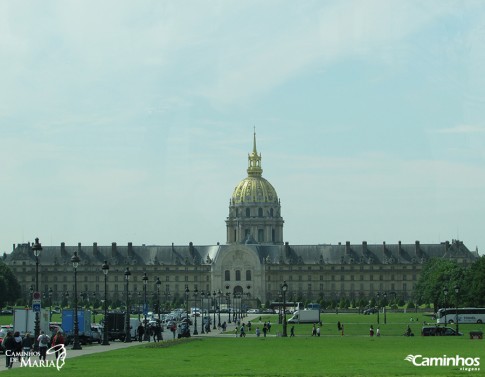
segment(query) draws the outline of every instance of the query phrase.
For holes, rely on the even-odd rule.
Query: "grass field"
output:
[[[322,337],[310,337],[311,325],[295,325],[297,337],[237,338],[232,335],[221,337],[192,338],[187,341],[170,341],[133,346],[125,349],[78,357],[68,360],[60,372],[48,368],[42,369],[17,368],[6,372],[17,376],[30,375],[46,376],[55,373],[67,374],[72,377],[89,375],[114,377],[148,375],[177,376],[426,376],[444,376],[483,375],[483,366],[480,371],[464,371],[452,366],[416,366],[403,359],[409,355],[421,355],[425,357],[479,357],[485,362],[485,340],[469,340],[468,331],[478,329],[485,330],[482,325],[460,325],[460,330],[466,334],[462,337],[421,337],[418,332],[424,320],[432,321],[424,317],[410,321],[411,314],[388,313],[385,325],[381,316],[381,338],[369,338],[368,333],[370,324],[377,326],[377,317],[352,314],[322,314]],[[401,336],[409,323],[417,335],[413,337]],[[344,337],[337,330],[337,320],[345,325]],[[281,327],[276,324],[272,326],[271,335],[281,331]],[[261,318],[275,322],[276,316]],[[255,319],[253,330],[260,322]]]

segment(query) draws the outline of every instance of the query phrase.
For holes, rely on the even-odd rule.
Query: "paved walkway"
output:
[[[81,350],[72,350],[72,345],[67,346],[66,349],[67,353],[66,360],[83,355],[105,352],[115,350],[147,343],[147,342],[139,343],[141,342],[134,341],[130,343],[125,343],[118,341],[112,341],[109,346],[105,346],[96,344],[83,346]],[[235,337],[235,331],[236,325],[233,321],[231,324],[227,323],[227,328],[225,333],[223,333],[217,329],[211,329],[210,333],[201,334],[200,322],[198,321],[198,329],[199,334],[194,337],[226,337],[231,336]],[[255,330],[258,325],[262,331],[262,324],[259,323],[259,316],[248,316],[240,321],[246,323],[250,320],[253,324],[251,332],[248,336],[254,336]],[[166,329],[162,334],[165,342],[173,339],[172,333]],[[0,354],[0,372],[8,370],[5,366],[5,356]],[[16,360],[12,368],[20,368],[20,363]],[[55,355],[47,355],[47,360],[55,360]],[[275,336],[276,334],[271,333],[267,336]],[[38,360],[38,357],[33,357],[32,360]],[[193,332],[193,324],[191,327],[191,335]],[[226,319],[227,322],[227,318],[221,318],[221,322]]]

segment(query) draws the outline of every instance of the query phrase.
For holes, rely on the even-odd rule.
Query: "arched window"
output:
[[[258,217],[263,217],[263,209],[262,208],[258,208]]]
[[[240,270],[236,270],[236,281],[240,281],[241,279],[241,272]]]
[[[225,281],[230,281],[230,272],[229,270],[225,270]]]
[[[246,281],[251,281],[251,270],[246,270]]]
[[[248,208],[246,208],[246,217],[250,217],[250,209]]]

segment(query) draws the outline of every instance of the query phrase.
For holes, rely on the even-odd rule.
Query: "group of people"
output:
[[[160,342],[158,341],[163,340],[162,331],[161,325],[157,322],[155,325],[151,325],[147,327],[147,329],[146,330],[142,323],[140,323],[137,329],[137,333],[138,341],[141,342],[144,340],[145,333],[146,331],[146,336],[148,341],[149,341],[153,338],[154,343],[155,342]]]
[[[28,332],[22,337],[18,331],[13,332],[9,331],[1,344],[5,351],[6,368],[11,369],[16,357],[20,363],[21,358],[29,359],[36,343],[38,344],[38,349],[39,359],[45,361],[48,348],[56,345],[65,344],[65,340],[61,331],[57,331],[55,335],[51,338],[43,331],[41,331],[37,339],[36,339]],[[60,347],[54,351],[57,360],[60,354]]]

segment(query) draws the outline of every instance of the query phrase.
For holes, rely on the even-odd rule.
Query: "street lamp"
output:
[[[187,318],[189,319],[190,314],[189,313],[189,292],[190,292],[187,284],[185,287],[185,294],[186,304],[186,308]]]
[[[226,294],[226,299],[228,310],[228,322],[230,325],[231,321],[231,311],[230,298],[230,294],[228,291]]]
[[[32,246],[32,249],[35,257],[36,265],[35,286],[35,293],[39,292],[39,256],[42,249],[41,243],[39,242],[39,238],[35,238],[35,242]],[[35,340],[37,340],[40,334],[40,322],[39,311],[35,311],[35,330],[34,328],[35,335]]]
[[[216,316],[217,300],[216,298],[217,294],[215,290],[213,292],[213,296],[214,312],[214,319],[213,328],[215,331],[216,327]]]
[[[205,334],[204,327],[204,304],[205,292],[203,291],[200,292],[201,300],[201,317],[202,315],[201,324],[201,334]]]
[[[82,348],[79,342],[79,332],[78,313],[77,290],[77,269],[79,265],[80,259],[75,251],[71,259],[72,264],[74,269],[74,341],[72,349],[75,350],[81,350]]]
[[[108,340],[108,331],[107,310],[108,306],[107,301],[107,277],[109,270],[109,266],[106,260],[103,264],[102,266],[102,270],[104,275],[104,317],[103,336],[103,340],[102,345],[108,345],[110,344]]]
[[[92,306],[93,310],[93,323],[96,323],[96,312],[95,308],[97,295],[96,292],[93,292],[92,297],[93,295],[93,302]]]
[[[198,311],[196,310],[194,310],[194,328],[193,335],[198,335],[197,324],[197,317]],[[197,310],[197,305],[198,291],[197,286],[194,290],[193,297],[194,295],[194,306]]]
[[[158,321],[160,324],[160,290],[161,282],[158,276],[156,281],[157,293],[157,311]]]
[[[380,316],[379,318],[380,312],[380,294],[378,291],[377,296],[377,324],[381,323],[380,322]]]
[[[384,310],[383,308],[384,314],[384,324],[388,323],[387,322],[386,308],[387,302],[387,294],[388,293],[384,292]]]
[[[147,314],[148,310],[147,305],[147,287],[148,277],[145,271],[143,278],[142,277],[143,282],[144,302],[143,308],[144,318],[144,340],[150,340],[150,336],[147,327],[148,323],[147,318]]]
[[[141,302],[141,293],[142,292],[138,291],[138,298],[137,303],[138,320],[139,324],[141,321],[141,312],[140,308]]]
[[[456,332],[458,336],[459,329],[459,325],[458,308],[458,296],[460,289],[460,288],[457,284],[454,288],[456,296],[456,301],[455,305],[456,311]]]
[[[128,266],[127,266],[124,274],[125,278],[125,282],[126,304],[125,325],[125,338],[124,342],[126,343],[130,343],[131,341],[130,320],[130,314],[129,293],[129,280],[131,273]]]
[[[222,326],[221,325],[220,313],[221,309],[222,297],[222,293],[220,289],[218,291],[219,304],[218,307],[218,327]]]
[[[48,292],[49,302],[50,307],[49,310],[49,320],[51,323],[52,319],[52,300],[53,292],[52,288],[49,288]]]
[[[447,298],[448,292],[449,292],[447,287],[444,287],[443,291],[444,295],[444,307],[445,321],[445,325],[447,322],[446,314],[447,312]]]
[[[288,285],[287,284],[285,280],[282,286],[283,298],[283,332],[282,336],[285,337],[287,337],[287,330],[286,311],[286,293],[288,289]]]

